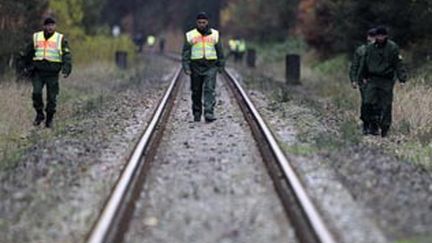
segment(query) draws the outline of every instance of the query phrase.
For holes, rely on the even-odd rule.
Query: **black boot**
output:
[[[197,113],[195,113],[194,116],[194,122],[200,122],[201,120],[201,114]]]
[[[367,135],[371,134],[370,124],[365,122],[364,124],[363,122],[363,135]]]
[[[208,124],[209,123],[213,122],[217,120],[215,117],[206,117],[205,120]]]
[[[53,118],[54,114],[50,113],[47,113],[47,117],[45,123],[46,128],[52,128]]]
[[[33,123],[34,126],[38,126],[44,121],[45,117],[44,113],[42,112],[44,111],[37,111],[37,113]]]
[[[380,135],[379,132],[379,127],[376,123],[372,123],[370,126],[370,132],[369,134],[376,136]]]
[[[383,138],[388,136],[389,127],[383,127],[381,130],[381,137],[383,137]]]

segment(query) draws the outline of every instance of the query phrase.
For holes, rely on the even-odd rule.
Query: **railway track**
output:
[[[252,132],[268,171],[287,216],[294,229],[298,242],[319,242],[330,243],[337,242],[308,196],[301,182],[289,162],[284,155],[273,135],[239,83],[230,72],[226,71],[222,76],[243,113]],[[133,153],[130,158],[98,219],[88,236],[87,241],[91,243],[108,242],[121,242],[129,228],[129,224],[133,215],[136,201],[140,196],[147,172],[151,166],[151,162],[154,158],[163,135],[165,127],[170,116],[170,112],[176,101],[177,94],[182,85],[182,73],[179,67],[175,73],[170,85],[156,110],[150,123],[137,144]]]

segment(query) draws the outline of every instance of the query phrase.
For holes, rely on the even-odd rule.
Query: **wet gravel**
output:
[[[402,161],[391,155],[385,153],[374,146],[383,138],[375,137],[363,137],[359,144],[341,143],[339,147],[327,148],[317,148],[315,144],[316,139],[329,138],[334,139],[339,129],[338,122],[332,114],[327,114],[317,110],[316,104],[326,106],[319,98],[315,97],[302,87],[292,87],[289,91],[291,97],[285,102],[274,100],[271,92],[256,89],[249,92],[260,111],[271,126],[278,138],[284,145],[289,156],[302,178],[311,196],[335,232],[340,232],[338,238],[339,242],[390,242],[406,240],[410,242],[432,242],[432,173],[407,161]],[[310,99],[315,99],[314,105],[310,105]]]
[[[168,74],[173,72],[173,64],[164,62],[165,67],[153,71],[147,68],[144,75],[140,73],[132,85],[124,84],[112,99],[103,104],[103,108],[73,117],[75,121],[67,124],[55,124],[64,127],[57,130],[36,129],[28,133],[36,142],[30,149],[26,150],[20,162],[13,168],[0,172],[0,242],[82,242],[92,225],[121,170],[133,144],[144,129],[149,117],[168,82]]]
[[[282,206],[274,189],[247,124],[224,84],[219,79],[218,86],[216,113],[218,120],[211,124],[191,122],[189,80],[181,90],[181,97],[173,111],[171,119],[155,160],[150,170],[125,242],[207,242],[234,242],[238,243],[255,242],[295,242],[294,233],[287,220]]]

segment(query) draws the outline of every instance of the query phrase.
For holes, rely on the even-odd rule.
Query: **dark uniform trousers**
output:
[[[368,80],[368,83],[364,87],[364,93],[363,91],[364,99],[364,112],[361,114],[365,121],[370,124],[381,127],[381,129],[389,129],[391,125],[392,119],[393,88],[395,83],[394,79],[376,78],[372,78]]]
[[[55,114],[56,111],[57,97],[59,93],[59,77],[58,73],[54,73],[36,72],[32,78],[33,92],[32,94],[33,106],[36,111],[40,113],[42,112],[44,107],[43,98],[43,89],[46,84],[47,90],[47,104],[45,110],[47,114]]]
[[[369,126],[367,119],[367,112],[365,99],[366,89],[366,84],[359,84],[359,88],[361,99],[360,115],[360,119],[362,120],[365,125],[366,123],[368,128]]]
[[[214,118],[215,96],[215,91],[217,71],[219,69],[215,66],[216,67],[210,67],[207,71],[203,72],[192,72],[191,77],[192,104],[192,110],[194,116],[201,116],[202,112],[203,103],[201,103],[204,95],[204,116],[207,118]]]

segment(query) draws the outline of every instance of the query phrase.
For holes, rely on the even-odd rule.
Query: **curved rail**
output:
[[[142,175],[145,161],[141,160],[148,149],[156,131],[160,125],[162,118],[167,115],[167,108],[169,104],[173,100],[175,91],[177,89],[181,72],[181,68],[177,68],[177,69],[171,83],[157,108],[147,128],[135,148],[133,153],[118,180],[115,187],[106,203],[104,208],[92,230],[88,237],[87,243],[117,242],[122,236],[120,230],[128,227],[120,224],[124,224],[122,217],[125,217],[122,211],[131,210],[128,205],[133,199],[135,197],[133,192],[140,182],[139,177]]]
[[[233,90],[248,121],[251,126],[258,143],[267,147],[267,151],[263,151],[264,147],[260,145],[263,155],[267,154],[273,157],[272,159],[280,170],[276,172],[270,169],[276,186],[280,194],[286,193],[286,189],[290,189],[290,195],[287,196],[287,201],[283,202],[284,206],[290,215],[295,215],[294,220],[296,221],[301,220],[301,215],[307,222],[292,222],[296,228],[296,231],[302,235],[297,234],[302,242],[312,242],[335,243],[336,241],[313,203],[307,194],[305,189],[295,171],[285,156],[272,133],[242,87],[229,70],[225,70],[225,74],[229,81],[229,84]],[[292,203],[297,203],[300,211],[293,212]],[[282,177],[285,181],[287,185],[280,185],[278,181]],[[314,233],[314,236],[309,235]]]

